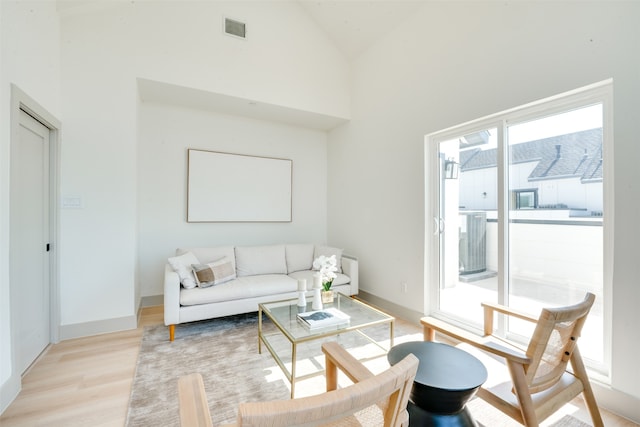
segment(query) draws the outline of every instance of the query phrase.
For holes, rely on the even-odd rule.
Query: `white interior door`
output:
[[[50,270],[48,245],[49,239],[49,129],[29,115],[21,110],[18,136],[11,144],[10,258],[11,308],[16,341],[16,363],[20,373],[24,372],[47,346],[50,341]]]

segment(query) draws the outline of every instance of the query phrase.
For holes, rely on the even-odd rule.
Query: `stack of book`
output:
[[[326,309],[301,313],[297,314],[297,318],[299,322],[309,329],[312,330],[331,327],[343,327],[349,325],[350,317],[341,311],[335,308],[326,308]]]

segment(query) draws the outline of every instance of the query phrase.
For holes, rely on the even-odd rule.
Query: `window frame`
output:
[[[511,191],[513,198],[513,205],[516,210],[521,210],[538,209],[538,188],[529,188],[527,189],[515,189]],[[533,206],[524,206],[523,208],[521,201],[521,196],[524,194],[531,194],[533,197]]]
[[[438,147],[440,143],[460,136],[496,127],[498,135],[498,219],[499,235],[498,256],[501,267],[498,272],[499,295],[508,297],[507,281],[508,275],[508,260],[506,251],[508,247],[508,236],[505,222],[509,217],[510,192],[506,190],[508,169],[505,165],[508,159],[507,128],[511,126],[574,109],[599,103],[603,104],[603,210],[605,214],[603,218],[603,341],[603,364],[585,361],[593,376],[602,382],[609,383],[611,368],[611,332],[613,256],[614,181],[613,170],[613,80],[609,79],[604,81],[510,109],[426,135],[425,140],[425,273],[425,312],[476,333],[481,333],[481,325],[472,325],[439,309],[440,267],[439,227],[438,218],[440,182],[438,163]],[[505,325],[500,321],[497,326],[504,333]],[[500,300],[499,303],[508,304],[508,301]]]

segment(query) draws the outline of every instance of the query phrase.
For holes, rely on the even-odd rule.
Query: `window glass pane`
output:
[[[581,338],[581,350],[584,356],[599,362],[603,361],[602,333],[603,327],[602,309],[603,293],[603,181],[602,158],[603,149],[602,104],[591,106],[507,127],[509,169],[508,175],[510,199],[508,229],[508,272],[509,306],[537,314],[541,307],[565,305],[580,301],[587,291],[595,293],[597,297]],[[513,322],[509,325],[511,333],[528,333],[520,323]]]
[[[497,129],[491,128],[460,136],[439,144],[440,180],[440,279],[439,308],[450,315],[478,325],[482,323],[483,317],[481,302],[488,301],[497,301],[497,205],[498,201],[497,182]]]

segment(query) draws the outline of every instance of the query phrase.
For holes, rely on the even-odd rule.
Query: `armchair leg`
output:
[[[170,341],[174,341],[175,335],[175,324],[171,324],[170,326],[169,324],[169,333]]]
[[[516,395],[521,411],[523,424],[527,427],[539,427],[531,396],[529,392],[525,376],[524,366],[520,364],[511,361],[507,361],[507,365],[510,372]]]
[[[324,358],[326,359],[325,363],[326,367],[325,372],[326,370],[326,390],[328,391],[337,390],[337,377],[338,376],[337,367],[333,361],[328,355]]]
[[[429,327],[425,325],[423,325],[423,335],[424,341],[435,341],[435,329]]]
[[[583,396],[593,422],[594,427],[604,427],[604,424],[589,380],[588,375],[577,346],[576,346],[573,351],[570,361],[575,375],[580,379],[583,385]]]

